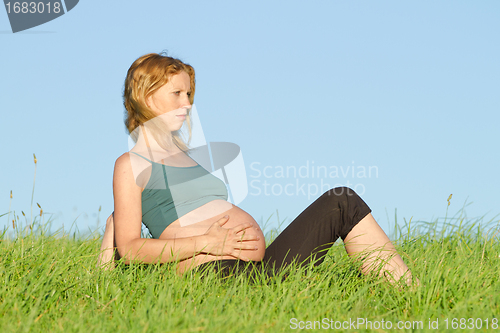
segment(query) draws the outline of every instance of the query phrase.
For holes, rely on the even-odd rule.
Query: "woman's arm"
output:
[[[115,254],[114,229],[113,212],[106,221],[105,229],[102,241],[100,252],[98,259],[97,267],[105,269],[113,269],[115,266]]]
[[[171,239],[145,239],[141,238],[142,209],[141,200],[142,189],[136,184],[128,152],[117,159],[114,171],[113,182],[114,204],[115,208],[114,217],[114,235],[118,253],[128,263],[135,261],[144,263],[169,262],[190,258],[200,253],[204,253],[218,256],[229,255],[244,260],[250,260],[241,255],[241,250],[256,250],[256,246],[247,242],[258,240],[256,235],[245,235],[245,230],[252,227],[252,223],[244,223],[229,229],[221,227],[227,222],[228,217],[220,219],[211,226],[205,234],[191,237]]]

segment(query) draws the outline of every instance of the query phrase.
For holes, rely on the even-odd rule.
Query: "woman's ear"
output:
[[[145,102],[148,108],[152,109],[153,102],[152,100],[152,96],[148,96],[150,97],[146,97]]]

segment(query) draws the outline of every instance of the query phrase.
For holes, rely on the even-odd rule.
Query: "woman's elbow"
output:
[[[134,240],[131,240],[127,242],[121,242],[117,241],[116,247],[118,256],[121,258],[123,263],[128,265],[129,264],[136,259],[136,258],[138,254],[136,249],[135,251]]]

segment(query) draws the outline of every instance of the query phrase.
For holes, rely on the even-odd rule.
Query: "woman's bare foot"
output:
[[[379,271],[380,275],[385,277],[392,285],[397,285],[400,281],[409,286],[414,285],[413,280],[415,280],[415,286],[420,284],[418,278],[412,276],[411,272],[385,233],[374,219],[372,214],[368,214],[353,228],[344,240],[345,247],[348,255],[362,261],[361,267],[362,273],[367,274]]]

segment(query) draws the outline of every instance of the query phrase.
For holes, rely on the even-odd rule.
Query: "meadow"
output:
[[[328,253],[324,263],[316,267],[292,268],[277,277],[249,277],[239,274],[223,278],[213,273],[191,272],[183,276],[177,275],[170,264],[143,265],[118,263],[117,268],[109,271],[96,268],[101,236],[97,231],[85,235],[69,231],[50,232],[41,212],[33,221],[17,217],[0,235],[0,332],[188,332],[279,332],[300,330],[356,332],[373,331],[379,332],[398,331],[469,331],[500,332],[500,245],[497,235],[499,228],[497,220],[476,219],[471,221],[461,215],[440,221],[411,223],[397,229],[392,236],[406,263],[421,282],[421,286],[393,286],[386,281],[372,276],[361,276],[355,263],[347,256],[341,243],[336,243]],[[267,232],[268,242],[276,235],[276,230]]]

